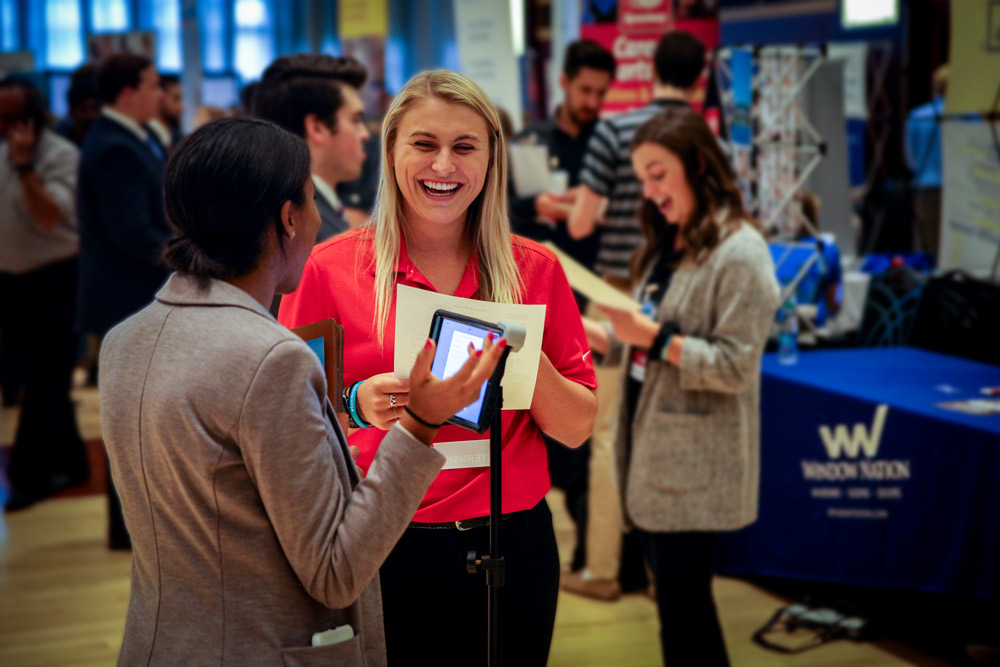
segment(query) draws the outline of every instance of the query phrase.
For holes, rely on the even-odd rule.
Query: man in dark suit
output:
[[[256,116],[270,121],[303,138],[310,149],[312,174],[317,193],[316,202],[321,215],[321,228],[316,241],[321,242],[350,228],[342,203],[336,193],[337,185],[360,178],[366,156],[364,145],[370,135],[364,123],[364,106],[358,91],[367,78],[367,69],[354,58],[312,54],[299,54],[277,58],[266,70],[254,95],[254,112]]]
[[[80,331],[102,337],[111,327],[149,304],[168,276],[164,255],[166,244],[172,234],[165,217],[162,192],[164,149],[145,125],[158,113],[162,94],[158,74],[149,58],[123,53],[110,56],[99,66],[96,85],[103,104],[100,118],[94,123],[84,142],[78,179],[77,207],[80,231],[80,259],[78,321]],[[117,496],[108,475],[110,527],[109,543],[112,548],[128,548],[129,542]]]

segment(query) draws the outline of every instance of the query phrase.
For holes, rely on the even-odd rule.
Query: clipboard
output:
[[[298,335],[310,347],[320,360],[326,375],[329,398],[337,418],[345,434],[348,432],[348,417],[342,404],[343,377],[344,331],[342,326],[333,319],[328,319],[291,329],[292,333]]]

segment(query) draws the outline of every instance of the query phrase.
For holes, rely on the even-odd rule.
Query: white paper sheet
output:
[[[537,375],[545,320],[545,305],[501,304],[444,295],[399,284],[397,291],[394,360],[394,375],[399,378],[407,378],[417,355],[427,339],[433,314],[439,308],[492,323],[500,321],[511,321],[524,325],[527,333],[524,345],[520,350],[509,355],[502,384],[504,391],[504,409],[530,409]]]
[[[513,143],[508,146],[508,157],[516,193],[520,197],[530,197],[546,192],[550,184],[549,155],[547,147],[543,145],[530,145]]]
[[[546,241],[542,244],[555,253],[563,269],[572,288],[595,303],[620,310],[633,311],[642,309],[640,304],[613,287],[562,251],[550,241]]]

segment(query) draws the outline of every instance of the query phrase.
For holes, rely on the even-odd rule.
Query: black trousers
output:
[[[586,564],[586,550],[588,511],[589,471],[591,449],[589,440],[577,448],[570,448],[543,434],[546,447],[550,476],[552,485],[564,492],[566,510],[575,526],[576,538],[570,569],[575,572],[584,568]]]
[[[64,476],[74,481],[85,482],[89,468],[85,448],[79,433],[70,394],[77,349],[77,336],[75,332],[77,261],[72,257],[23,274],[0,273],[0,327],[19,342],[20,365],[24,372],[24,392],[20,416],[10,459],[8,474],[12,489],[28,496],[41,496]]]
[[[392,666],[432,664],[445,667],[486,665],[488,654],[488,594],[484,573],[469,574],[466,569],[466,553],[473,550],[479,555],[489,554],[489,527],[483,526],[471,530],[408,528],[380,570],[388,663]],[[506,560],[506,584],[501,587],[502,655],[504,664],[522,667],[544,666],[547,661],[554,624],[559,580],[559,563],[550,510],[544,500],[530,510],[519,513],[501,523],[501,554]]]
[[[0,392],[3,396],[3,406],[12,406],[18,403],[23,387],[25,374],[22,365],[23,361],[21,352],[23,345],[18,337],[20,332],[15,328],[5,327],[0,321]],[[0,283],[4,282],[6,274],[0,273]],[[6,309],[8,304],[2,304],[0,309]],[[5,316],[0,315],[0,320]]]
[[[711,587],[718,533],[696,532],[655,533],[636,529],[655,582],[662,656],[666,667],[727,667],[729,662],[724,639],[718,618]]]

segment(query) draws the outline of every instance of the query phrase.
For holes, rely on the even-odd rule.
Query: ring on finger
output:
[[[396,396],[396,395],[397,394],[393,393],[389,395],[389,402],[391,407],[395,409],[397,407]]]
[[[393,406],[394,418],[394,420],[398,421],[399,419],[397,410],[395,406]]]

